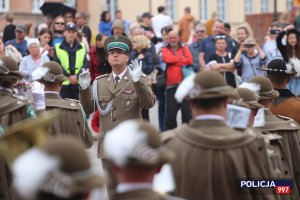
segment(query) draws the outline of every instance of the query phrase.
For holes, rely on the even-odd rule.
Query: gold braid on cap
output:
[[[160,149],[154,149],[150,147],[149,146],[144,144],[141,144],[137,146],[136,147],[130,155],[130,157],[146,163],[153,164],[159,163],[158,162],[160,158],[160,153],[161,155]]]

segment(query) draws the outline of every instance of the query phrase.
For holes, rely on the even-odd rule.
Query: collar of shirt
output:
[[[223,117],[219,115],[211,114],[206,114],[202,115],[199,115],[194,118],[197,120],[220,120],[225,121],[224,117]]]
[[[148,189],[152,189],[152,184],[150,183],[146,183],[140,182],[142,183],[121,183],[117,185],[116,191],[117,193],[121,193],[134,190]]]
[[[45,94],[59,94],[59,92],[53,91],[45,91]]]
[[[120,81],[126,72],[127,68],[123,71],[123,72],[118,75],[114,74],[116,73],[112,72],[113,76],[114,80],[116,76],[120,77],[119,78]]]

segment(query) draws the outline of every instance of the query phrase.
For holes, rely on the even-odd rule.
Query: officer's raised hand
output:
[[[31,87],[33,99],[36,110],[45,110],[45,98],[44,85],[36,81],[35,80],[32,84],[32,89]]]
[[[85,89],[89,87],[90,85],[91,80],[89,71],[86,71],[82,72],[79,76],[80,87],[84,90]]]
[[[134,60],[130,62],[132,63],[128,65],[129,73],[133,81],[133,82],[137,82],[139,81],[142,74],[142,61],[138,62],[138,60]]]

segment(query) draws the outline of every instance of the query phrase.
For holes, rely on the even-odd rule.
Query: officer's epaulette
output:
[[[99,76],[98,76],[94,79],[97,79],[95,80],[106,77],[110,74],[104,74]]]

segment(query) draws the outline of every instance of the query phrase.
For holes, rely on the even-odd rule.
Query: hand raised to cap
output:
[[[89,87],[90,85],[91,80],[89,71],[85,71],[83,72],[79,75],[79,79],[80,87],[83,89],[85,89]]]
[[[133,82],[137,82],[139,81],[142,74],[142,61],[138,62],[137,60],[134,60],[130,62],[132,63],[128,65],[128,67],[129,73],[133,81]]]

